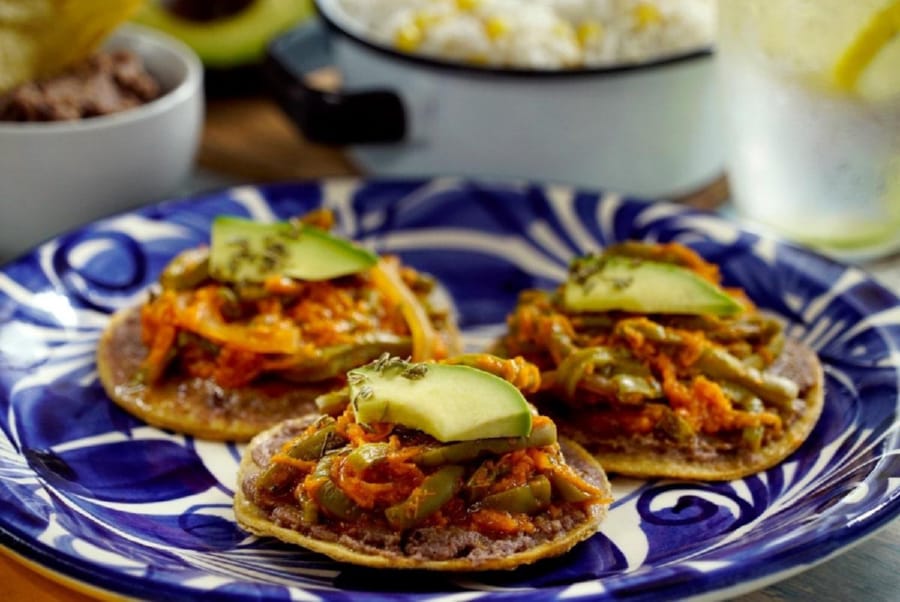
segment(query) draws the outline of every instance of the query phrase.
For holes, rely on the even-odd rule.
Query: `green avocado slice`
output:
[[[185,19],[169,11],[161,0],[151,0],[145,3],[135,18],[136,22],[161,30],[183,41],[195,51],[207,67],[226,68],[258,62],[264,54],[268,42],[276,35],[288,29],[313,13],[311,0],[254,0],[244,9],[233,15],[207,22]]]
[[[399,424],[425,432],[442,442],[508,437],[524,437],[530,434],[532,426],[532,411],[521,392],[506,380],[484,371],[464,365],[415,364],[396,358],[383,358],[360,368],[351,370],[348,375],[351,402],[357,421],[363,424],[382,422]]]
[[[280,275],[308,281],[325,280],[360,272],[374,265],[378,257],[369,251],[317,228],[298,222],[282,222],[266,223],[230,216],[219,216],[212,223],[209,263],[210,275],[217,280],[229,282],[261,282],[271,275]]]
[[[581,278],[570,277],[563,287],[563,304],[569,310],[578,312],[619,310],[640,313],[732,315],[743,310],[741,303],[719,287],[686,268],[667,263],[621,256],[611,256],[600,259],[589,275]]]

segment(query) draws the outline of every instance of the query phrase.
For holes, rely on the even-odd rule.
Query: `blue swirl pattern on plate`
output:
[[[125,595],[178,600],[208,595],[225,600],[351,600],[365,592],[368,599],[438,599],[463,593],[479,599],[657,599],[756,587],[823,559],[886,523],[900,512],[900,447],[898,443],[898,386],[900,311],[896,297],[858,270],[741,230],[713,216],[676,207],[561,187],[437,179],[424,181],[332,180],[258,188],[243,187],[116,216],[50,241],[0,271],[0,541],[26,557],[73,578]],[[455,298],[468,347],[481,349],[502,331],[504,319],[522,288],[555,286],[572,256],[624,239],[685,242],[721,266],[725,279],[789,322],[788,333],[815,348],[825,362],[827,395],[823,416],[809,440],[782,465],[728,484],[612,479],[616,500],[601,532],[565,556],[511,572],[454,576],[369,570],[350,566],[272,540],[248,536],[234,524],[231,500],[241,447],[205,442],[149,427],[109,403],[97,381],[93,350],[111,312],[140,302],[162,267],[177,251],[206,242],[211,219],[224,212],[264,219],[287,218],[321,205],[335,210],[338,231],[437,276]]]

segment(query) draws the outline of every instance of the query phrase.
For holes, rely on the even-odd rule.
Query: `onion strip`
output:
[[[401,312],[409,328],[412,339],[412,361],[419,362],[434,358],[437,350],[437,334],[425,309],[416,296],[403,280],[397,268],[396,261],[389,258],[381,258],[379,262],[370,269],[374,286],[391,301],[400,306]]]

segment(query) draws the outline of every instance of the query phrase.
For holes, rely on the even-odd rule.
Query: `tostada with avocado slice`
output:
[[[349,371],[347,388],[318,400],[323,413],[286,421],[256,436],[246,449],[240,466],[234,508],[239,525],[253,533],[297,544],[340,561],[372,567],[458,571],[510,569],[564,553],[597,531],[611,501],[609,484],[599,463],[575,442],[558,437],[553,421],[535,411],[522,394],[538,389],[541,377],[536,367],[518,358],[504,360],[487,354],[462,355],[439,363],[417,363],[386,355],[365,366]]]
[[[573,260],[567,280],[554,291],[531,290],[523,292],[508,319],[508,330],[494,350],[503,356],[521,355],[540,367],[543,385],[532,401],[556,420],[562,432],[578,441],[595,454],[607,471],[634,476],[714,480],[736,479],[776,465],[799,447],[812,431],[824,404],[823,371],[817,355],[801,342],[787,338],[780,320],[757,309],[741,290],[721,287],[718,267],[678,243],[655,244],[630,241]]]
[[[346,371],[371,361],[386,352],[422,360],[445,357],[457,351],[459,345],[452,303],[435,279],[400,264],[396,257],[380,257],[331,233],[332,213],[320,209],[300,219],[266,224],[232,216],[218,216],[212,224],[210,245],[184,250],[168,264],[144,304],[115,313],[102,337],[97,352],[99,378],[111,399],[126,410],[155,426],[214,440],[246,440],[281,420],[313,411],[316,396],[343,387]]]

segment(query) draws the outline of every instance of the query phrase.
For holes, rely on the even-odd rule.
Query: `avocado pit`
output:
[[[255,0],[162,0],[161,4],[165,10],[182,19],[198,23],[207,23],[220,19],[232,17],[242,12],[253,4]]]

